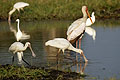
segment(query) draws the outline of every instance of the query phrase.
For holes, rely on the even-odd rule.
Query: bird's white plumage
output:
[[[91,15],[92,22],[91,22],[89,17],[86,22],[86,26],[91,26],[93,21],[94,24],[95,20],[95,16],[93,11]]]
[[[58,48],[63,49],[67,49],[68,48],[70,44],[69,41],[65,40],[67,39],[61,38],[55,38],[55,39],[47,41],[45,44],[47,47],[47,45]]]
[[[82,19],[77,19],[79,20],[74,21],[69,27],[67,31],[67,35],[71,35],[69,34],[77,27],[79,27],[82,22]]]
[[[16,34],[17,41],[21,40],[22,36],[22,32],[20,31],[19,30]]]
[[[15,20],[18,22],[17,27],[18,31],[16,33],[16,37],[17,41],[22,40],[29,39],[30,37],[30,35],[25,34],[27,33],[21,32],[19,25],[20,21],[19,19]]]
[[[18,2],[16,3],[15,3],[13,7],[17,9],[23,8],[24,7],[29,6],[29,4],[24,2]]]
[[[29,46],[27,45],[31,43],[26,43],[26,44],[25,48],[24,46],[25,45],[20,42],[15,42],[9,47],[9,51],[12,51],[13,53],[25,51],[24,50]]]
[[[84,52],[80,49],[77,49],[73,47],[69,41],[63,38],[55,38],[55,39],[47,41],[45,44],[45,46],[50,46],[58,48],[63,51],[66,50],[66,49],[71,50],[72,50],[81,54],[81,52]],[[64,53],[65,52],[63,52],[63,53]]]
[[[93,40],[95,40],[96,34],[96,33],[95,29],[94,29],[90,27],[86,27],[86,28],[85,32],[91,36],[92,36]]]
[[[70,42],[71,41],[75,39],[80,35],[83,34],[83,33],[85,29],[87,17],[87,13],[86,10],[87,12],[87,7],[86,6],[82,6],[82,8],[83,18],[81,18],[73,22],[69,27],[67,31],[67,38]],[[82,36],[79,37],[82,38]]]
[[[83,23],[85,22],[81,23],[79,27],[75,27],[77,28],[73,30],[71,34],[67,36],[67,39],[70,40],[68,41],[73,40],[81,34],[82,34],[85,29],[85,23]],[[82,37],[83,36],[79,37],[82,38]]]
[[[16,34],[16,37],[17,41],[21,40],[23,34],[22,33],[19,27],[19,22],[20,23],[19,19],[15,20],[18,22],[17,24],[17,28],[18,30]]]
[[[14,54],[17,53],[19,63],[21,63],[23,55],[23,50],[24,52],[27,48],[28,47],[29,47],[32,53],[32,56],[35,57],[36,56],[33,51],[31,47],[30,42],[26,42],[25,45],[23,43],[19,42],[15,42],[9,47],[9,51],[13,52]]]
[[[74,51],[81,54],[83,57],[86,63],[88,61],[84,54],[83,55],[83,51],[80,49],[74,48],[71,43],[67,40],[63,38],[55,38],[55,39],[47,41],[45,44],[45,46],[50,46],[55,47],[60,49],[58,50],[62,50],[64,54],[64,50],[66,50],[66,49]]]
[[[17,52],[18,62],[18,64],[22,64],[22,62],[23,52]]]
[[[22,11],[24,7],[29,6],[29,4],[24,2],[18,2],[14,4],[13,8],[9,13],[8,21],[10,22],[11,20],[11,16],[16,10],[20,11],[20,8]]]

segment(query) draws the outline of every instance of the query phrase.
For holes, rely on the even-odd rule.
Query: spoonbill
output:
[[[11,16],[17,9],[20,13],[20,8],[22,11],[24,7],[29,6],[29,4],[24,2],[18,2],[14,4],[13,8],[9,13],[8,21],[11,21]]]
[[[94,29],[90,27],[86,27],[85,31],[88,35],[92,36],[92,37],[94,41],[96,37],[96,33],[95,29]]]
[[[15,42],[9,47],[9,51],[12,52],[13,52],[13,54],[17,53],[19,63],[21,64],[22,63],[22,59],[26,64],[30,65],[23,59],[23,50],[24,52],[27,48],[28,47],[29,47],[32,53],[32,56],[35,57],[36,57],[36,56],[31,47],[31,46],[30,42],[26,42],[25,45],[25,47],[23,43],[19,42]],[[14,54],[13,56],[12,63],[14,60]]]
[[[80,53],[83,57],[86,63],[88,61],[84,54],[83,55],[83,51],[80,49],[74,48],[71,43],[67,40],[63,38],[55,38],[52,40],[48,40],[50,41],[45,42],[45,46],[50,46],[54,47],[59,48],[59,52],[61,49],[64,54],[64,50],[66,50],[66,49],[74,51]]]
[[[25,34],[27,33],[21,32],[19,25],[20,21],[19,19],[15,20],[17,21],[17,26],[18,32],[17,30],[16,37],[17,41],[27,39],[31,38],[30,37],[30,35]]]
[[[92,24],[90,18],[88,18],[86,22],[86,26],[91,26],[95,21],[95,17],[94,12],[92,12],[91,17],[93,23]]]

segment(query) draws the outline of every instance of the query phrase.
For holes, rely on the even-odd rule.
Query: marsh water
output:
[[[89,80],[100,80],[107,79],[112,77],[115,78],[120,79],[120,20],[99,20],[101,21],[96,21],[91,27],[95,29],[96,31],[96,39],[97,40],[93,41],[92,37],[85,33],[83,38],[82,41],[82,49],[84,52],[89,61],[86,63],[82,62],[77,64],[74,63],[76,53],[66,50],[64,54],[64,56],[61,52],[59,58],[56,57],[56,55],[58,51],[58,49],[51,47],[45,47],[44,43],[48,40],[58,37],[66,38],[66,33],[67,29],[69,26],[73,21],[42,21],[26,22],[20,21],[20,29],[26,33],[30,35],[30,39],[21,41],[23,43],[25,43],[29,41],[32,45],[32,47],[34,51],[37,56],[36,58],[33,58],[29,49],[28,48],[25,52],[24,50],[24,58],[32,65],[40,67],[43,67],[55,69],[66,71],[80,72],[82,71],[83,73],[89,75],[84,79]],[[7,22],[8,21],[4,21],[0,22],[0,64],[11,64],[12,60],[12,53],[8,52],[9,47],[12,43],[16,41],[16,39],[13,32],[11,32],[10,28]],[[12,25],[12,29],[16,30],[17,24],[16,22],[12,22],[11,25]],[[17,65],[17,57],[16,55],[15,60],[16,60],[14,64]],[[78,56],[80,56],[79,53]]]

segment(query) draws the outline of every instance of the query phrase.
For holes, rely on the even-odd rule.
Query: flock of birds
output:
[[[67,31],[67,39],[63,38],[55,38],[52,40],[47,40],[49,41],[45,42],[45,46],[50,46],[58,48],[60,52],[62,49],[63,54],[66,49],[74,51],[77,53],[81,53],[79,54],[82,55],[86,63],[87,61],[88,63],[88,59],[85,56],[83,52],[83,50],[81,50],[81,40],[85,32],[89,34],[89,35],[93,37],[93,40],[95,40],[96,35],[96,31],[92,28],[88,26],[90,26],[95,22],[95,18],[94,13],[93,11],[91,18],[88,12],[88,8],[86,6],[82,6],[82,10],[83,16],[82,18],[78,19],[72,23],[69,27]],[[17,29],[18,29],[16,33],[15,34],[15,35],[17,42],[15,42],[9,47],[9,51],[13,52],[13,54],[17,53],[18,59],[18,63],[21,64],[22,64],[23,61],[29,65],[29,63],[28,62],[24,60],[23,55],[23,50],[24,52],[27,48],[28,47],[29,47],[32,53],[33,58],[34,57],[36,56],[31,47],[31,46],[30,42],[26,42],[24,46],[24,44],[20,42],[23,38],[24,40],[23,36],[24,38],[24,34],[25,33],[21,32],[19,25],[20,21],[19,19],[15,20],[17,21]],[[29,4],[24,2],[16,2],[18,3],[14,4],[13,8],[9,13],[8,22],[10,25],[11,21],[11,16],[16,10],[21,11],[19,10],[23,10],[24,7],[29,6]],[[74,44],[76,41],[76,48],[72,46],[73,42]],[[30,37],[28,34],[26,39],[29,39]],[[89,18],[87,20],[87,16],[88,14]],[[14,55],[12,61],[13,62],[14,60]],[[78,42],[80,43],[77,43]],[[77,55],[76,56],[77,58]]]

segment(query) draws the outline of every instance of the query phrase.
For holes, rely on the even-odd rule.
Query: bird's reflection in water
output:
[[[16,36],[17,32],[15,28],[14,27],[14,26],[11,25],[11,22],[8,22],[9,26],[11,32],[13,32],[16,39],[17,39],[17,34]],[[30,35],[26,34],[23,30],[22,32],[22,36],[20,40],[23,40],[30,39]]]
[[[73,58],[71,58],[70,54],[69,56],[67,55],[68,56],[61,54],[60,54],[56,56],[56,65],[51,65],[50,69],[51,68],[59,70],[66,71],[76,72],[82,74],[84,74],[85,69],[88,63],[86,62],[81,61],[79,62],[75,62],[77,61]]]
[[[82,61],[80,64],[80,72],[82,74],[84,74],[84,71],[88,63],[88,62],[83,63]],[[77,62],[77,69],[79,67]],[[77,71],[78,73],[79,71],[79,70]]]

